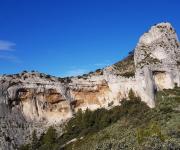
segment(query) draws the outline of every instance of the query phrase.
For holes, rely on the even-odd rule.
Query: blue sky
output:
[[[122,59],[135,47],[140,35],[147,31],[151,25],[159,22],[168,21],[176,28],[176,32],[180,34],[180,0],[114,0],[0,0],[0,74],[8,74],[20,72],[23,70],[35,70],[57,76],[75,75],[80,74],[110,65]]]

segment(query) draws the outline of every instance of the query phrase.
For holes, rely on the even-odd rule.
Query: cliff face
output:
[[[18,145],[23,143],[32,130],[40,124],[42,128],[46,125],[57,124],[61,123],[71,117],[80,108],[84,110],[88,108],[93,110],[101,107],[110,108],[116,105],[119,105],[121,100],[128,97],[129,90],[132,89],[144,101],[151,107],[154,107],[154,94],[155,90],[160,90],[166,88],[174,88],[175,83],[180,87],[180,66],[180,48],[176,33],[172,26],[168,23],[161,23],[149,29],[149,32],[144,34],[140,39],[135,49],[135,53],[130,55],[130,56],[122,61],[103,69],[87,75],[69,78],[58,78],[47,75],[41,73],[33,72],[30,73],[26,72],[19,74],[3,76],[0,77],[0,118],[4,125],[0,124],[0,147],[7,149],[13,149]],[[21,138],[16,138],[16,136],[21,136]]]
[[[135,54],[134,58],[136,70],[136,79],[141,86],[140,87],[141,91],[142,91],[146,94],[143,96],[145,100],[146,98],[147,103],[151,101],[154,106],[152,99],[153,101],[154,99],[154,91],[156,90],[160,90],[164,89],[173,88],[175,84],[180,85],[180,78],[179,73],[180,69],[179,65],[180,55],[180,46],[176,33],[174,29],[171,25],[170,23],[161,23],[156,25],[151,27],[151,28],[148,32],[141,36],[139,42],[136,47],[135,50]]]
[[[22,112],[27,121],[32,121],[52,123],[60,123],[65,120],[69,118],[79,109],[85,110],[87,108],[92,109],[96,109],[102,107],[108,108],[114,105],[118,105],[121,99],[127,97],[129,89],[133,86],[134,78],[127,78],[123,77],[113,74],[113,67],[105,68],[101,74],[96,73],[86,76],[61,79],[55,77],[51,77],[37,73],[24,73],[20,75],[16,75],[6,76],[1,77],[1,103],[7,105],[10,109],[17,108]]]

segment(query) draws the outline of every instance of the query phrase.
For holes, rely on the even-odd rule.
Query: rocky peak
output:
[[[159,90],[171,88],[173,88],[175,84],[180,85],[179,70],[180,51],[180,47],[178,39],[175,30],[170,23],[159,23],[159,24],[152,26],[148,32],[143,34],[140,38],[138,43],[135,49],[134,59],[136,70],[136,81],[139,82],[139,90],[141,94],[142,96],[144,92],[145,94],[143,99],[146,99],[148,104],[153,107],[154,103],[154,95],[155,97],[154,91]],[[143,92],[142,94],[141,92],[142,90]]]
[[[141,36],[139,42],[139,43],[143,44],[147,45],[145,44],[150,44],[159,39],[162,39],[164,35],[167,38],[171,36],[176,38],[175,30],[174,29],[170,23],[160,23],[158,24],[157,24],[151,27],[149,31]]]
[[[135,64],[136,68],[143,68],[144,66],[159,67],[165,66],[173,68],[176,66],[179,61],[180,57],[180,47],[176,32],[170,23],[159,23],[159,24],[152,26],[148,32],[143,34],[140,38],[135,50],[135,57],[134,55]]]

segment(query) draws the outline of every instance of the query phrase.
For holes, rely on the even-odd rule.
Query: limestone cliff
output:
[[[145,99],[150,102],[153,103],[154,97],[154,91],[156,90],[160,90],[164,89],[173,88],[175,84],[180,85],[180,78],[179,74],[180,68],[179,64],[180,56],[180,46],[175,30],[171,25],[170,23],[161,23],[156,25],[151,27],[151,28],[148,32],[141,36],[139,42],[136,47],[135,49],[135,53],[134,58],[136,70],[136,79],[141,86],[140,85],[141,89],[145,94],[144,100]]]
[[[116,105],[120,105],[120,101],[124,98],[128,98],[129,89],[133,89],[136,95],[140,96],[142,100],[146,102],[150,107],[154,107],[155,103],[154,96],[154,91],[166,88],[173,88],[176,83],[180,87],[180,48],[178,39],[174,29],[169,23],[161,23],[150,28],[149,32],[142,35],[135,49],[135,52],[130,54],[128,57],[114,65],[108,67],[86,75],[75,77],[59,78],[36,72],[25,72],[18,74],[0,76],[0,118],[1,122],[0,129],[0,146],[3,149],[14,149],[20,145],[28,140],[28,136],[34,128],[38,128],[39,132],[43,132],[45,126],[48,126],[52,124],[59,124],[72,117],[74,113],[76,113],[78,109],[84,109],[88,108],[93,110],[98,108],[103,107],[108,109]]]

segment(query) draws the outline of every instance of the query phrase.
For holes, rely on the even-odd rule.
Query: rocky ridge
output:
[[[130,54],[125,60],[116,64],[86,75],[75,77],[59,78],[36,72],[25,72],[18,74],[0,76],[0,117],[1,121],[0,130],[0,146],[3,150],[10,149],[14,149],[28,140],[28,136],[35,128],[42,129],[38,132],[43,132],[46,128],[44,127],[51,125],[60,124],[72,117],[74,113],[76,113],[78,109],[86,110],[84,109],[88,108],[92,110],[103,107],[108,109],[116,105],[120,105],[120,101],[124,98],[128,98],[128,93],[131,88],[137,96],[141,97],[141,99],[147,103],[149,107],[155,107],[155,101],[154,96],[156,90],[160,90],[164,89],[173,88],[175,85],[180,86],[180,45],[175,31],[170,23],[161,23],[154,26],[146,33],[141,37],[135,49],[134,54]]]

